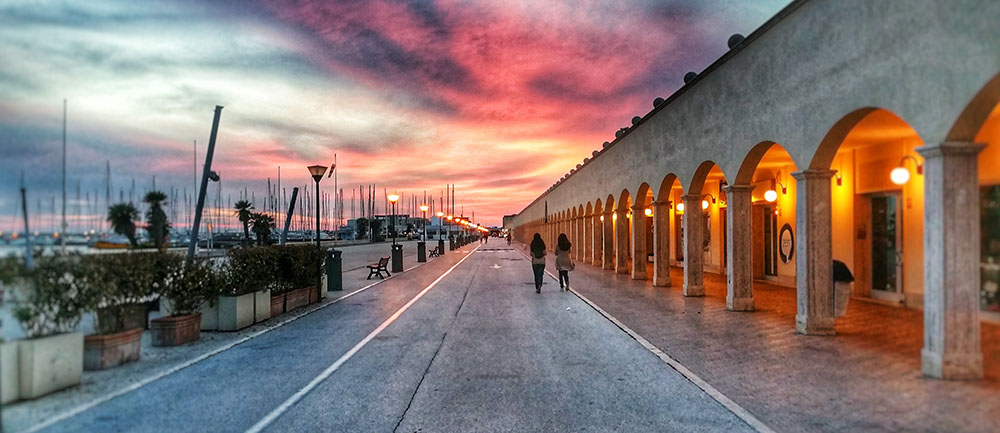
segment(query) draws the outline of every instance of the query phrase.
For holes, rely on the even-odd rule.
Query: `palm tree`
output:
[[[252,229],[256,235],[258,245],[270,244],[270,235],[272,230],[275,226],[274,219],[269,215],[258,213],[252,213],[251,217]]]
[[[148,228],[155,248],[162,250],[165,244],[165,240],[169,234],[169,230],[171,226],[163,207],[166,203],[167,196],[161,191],[154,190],[148,192],[143,199],[144,203],[150,204],[146,214],[146,218],[149,224]]]
[[[243,247],[246,247],[250,243],[249,226],[253,212],[254,207],[248,200],[239,200],[234,206],[236,210],[235,214],[237,215],[239,220],[243,223],[244,235]]]
[[[139,212],[132,203],[118,203],[109,207],[107,219],[115,233],[125,236],[129,239],[130,244],[134,247],[138,247],[135,234],[136,227],[135,222],[139,217]]]

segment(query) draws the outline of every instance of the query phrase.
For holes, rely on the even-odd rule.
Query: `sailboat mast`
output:
[[[67,122],[66,118],[67,112],[67,101],[64,97],[63,114],[62,149],[62,179],[61,183],[62,191],[62,202],[60,244],[64,254],[66,251],[66,232],[67,228],[66,213],[66,136]]]

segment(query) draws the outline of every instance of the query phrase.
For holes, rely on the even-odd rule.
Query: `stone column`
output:
[[[577,262],[582,262],[585,255],[585,244],[586,246],[584,229],[586,220],[583,216],[579,216],[576,221],[576,235],[577,241],[575,249],[575,258]]]
[[[630,270],[628,268],[628,249],[627,242],[629,234],[628,212],[628,208],[624,206],[619,206],[615,213],[617,219],[615,222],[615,234],[614,238],[615,248],[615,264],[614,268],[617,274],[628,274]]]
[[[603,261],[604,255],[603,250],[604,240],[604,225],[602,219],[603,213],[596,212],[593,216],[593,235],[592,239],[593,247],[592,251],[593,255],[592,261],[595,266],[603,267]]]
[[[923,375],[944,379],[978,379],[983,377],[983,361],[979,312],[981,283],[980,264],[980,210],[978,180],[977,155],[986,145],[978,143],[946,142],[935,146],[927,145],[916,150],[925,158],[924,255],[924,345],[921,351]]]
[[[613,215],[614,214],[613,210],[609,210],[604,213],[605,218],[603,224],[603,268],[609,270],[614,270],[615,268],[614,258],[615,254]]]
[[[640,204],[636,204],[631,207],[632,211],[632,231],[631,235],[632,253],[632,279],[637,280],[645,280],[647,277],[646,267],[648,252],[647,254],[646,235],[646,218],[644,212],[644,207]]]
[[[583,238],[583,245],[581,246],[583,254],[583,263],[593,263],[593,230],[594,226],[593,221],[593,215],[588,215],[582,221],[584,237]]]
[[[722,188],[726,192],[727,206],[727,220],[726,253],[728,258],[727,277],[727,294],[726,301],[727,309],[733,311],[754,311],[752,260],[752,192],[755,186],[749,185],[729,185]]]
[[[701,204],[703,195],[682,195],[682,199],[685,207],[683,217],[684,225],[683,236],[684,258],[684,275],[683,296],[704,296],[703,277],[704,249],[704,218]]]
[[[654,234],[654,270],[653,285],[661,287],[671,287],[669,257],[670,241],[670,201],[657,201],[652,203],[653,208]]]
[[[810,335],[835,335],[835,322],[833,296],[832,265],[832,249],[831,192],[830,179],[836,171],[811,169],[792,173],[797,182],[796,213],[796,278],[797,300],[796,329],[798,333]]]

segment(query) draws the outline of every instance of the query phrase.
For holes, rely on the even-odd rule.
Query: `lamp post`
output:
[[[307,167],[314,180],[316,185],[316,244],[318,249],[321,246],[320,241],[320,193],[319,185],[321,180],[326,172],[327,168],[325,165],[315,165]]]
[[[455,241],[453,236],[451,232],[451,222],[455,218],[451,215],[447,215],[446,220],[448,221],[447,226],[448,237],[449,243],[449,250],[455,250]]]
[[[400,196],[396,194],[391,194],[387,197],[392,205],[392,213],[390,221],[390,225],[392,229],[393,241],[391,248],[391,257],[392,267],[391,272],[400,272],[403,270],[402,255],[402,245],[396,243],[396,204],[400,198]]]
[[[444,248],[444,238],[441,234],[441,229],[444,223],[444,213],[440,211],[435,214],[439,218],[438,239],[438,249],[439,253],[443,255],[445,251]]]
[[[418,206],[422,213],[423,218],[422,227],[422,235],[420,240],[417,245],[417,262],[426,262],[426,213],[430,207],[425,204]]]

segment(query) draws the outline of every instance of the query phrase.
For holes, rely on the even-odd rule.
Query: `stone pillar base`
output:
[[[950,354],[946,356],[939,353],[933,353],[924,348],[921,352],[922,358],[922,371],[924,375],[935,378],[949,380],[977,380],[983,378],[983,359],[981,353],[963,354]]]
[[[727,310],[734,311],[747,311],[747,312],[755,310],[754,297],[727,297],[726,302],[727,306]]]
[[[658,275],[654,277],[653,285],[657,287],[671,287],[671,281],[669,276],[664,276]]]
[[[690,297],[701,297],[705,295],[704,287],[700,285],[696,286],[690,285],[685,285],[683,288],[683,296]]]
[[[836,335],[835,334],[834,318],[828,318],[828,320],[819,320],[815,318],[811,319],[800,315],[796,315],[796,332],[805,335],[828,336]]]
[[[633,270],[631,279],[636,280],[646,280],[647,278],[646,272],[638,272],[634,270]]]

